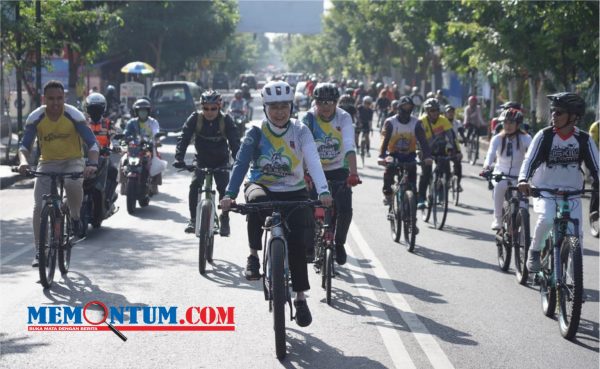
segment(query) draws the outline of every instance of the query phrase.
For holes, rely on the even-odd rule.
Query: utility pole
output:
[[[15,4],[15,19],[17,27],[16,30],[16,57],[17,61],[16,66],[16,77],[17,99],[16,103],[17,105],[17,121],[19,144],[21,141],[23,129],[23,119],[22,110],[23,106],[22,89],[22,63],[21,36],[21,32],[19,28],[20,20],[20,2],[16,1]]]
[[[42,57],[41,52],[41,39],[39,36],[36,42],[36,94],[35,98],[36,106],[37,107],[41,106],[42,82],[41,79],[41,61]],[[41,0],[36,0],[36,8],[35,10],[36,14],[36,25],[39,27],[41,24]]]

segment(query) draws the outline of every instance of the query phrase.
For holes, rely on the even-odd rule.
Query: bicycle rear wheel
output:
[[[428,185],[427,188],[426,200],[426,204],[425,208],[421,210],[422,218],[423,221],[428,222],[431,216],[432,211],[433,197],[434,188],[433,183],[433,176],[432,179]]]
[[[408,189],[404,194],[402,213],[402,219],[404,223],[404,239],[406,243],[407,249],[409,252],[413,252],[414,250],[416,238],[416,199],[414,193]]]
[[[514,231],[512,232],[517,236],[513,239],[514,255],[514,264],[516,272],[516,277],[519,284],[526,285],[528,278],[528,271],[526,265],[527,256],[531,240],[530,239],[530,233],[529,214],[526,209],[521,208],[517,214],[514,226],[513,227]]]
[[[273,302],[272,300],[274,327],[276,356],[279,360],[286,356],[285,318],[285,306],[287,298],[286,293],[286,287],[284,271],[285,246],[281,239],[273,239],[269,246],[271,275],[272,283],[272,292]]]
[[[570,340],[575,336],[579,325],[583,300],[583,275],[582,252],[580,248],[579,239],[574,236],[568,236],[564,238],[561,248],[561,279],[562,283],[557,292],[559,304],[558,317],[560,332],[563,337]]]
[[[198,227],[199,249],[199,270],[200,274],[205,274],[206,268],[207,254],[207,250],[211,241],[211,234],[210,223],[212,215],[212,204],[209,202],[204,202],[200,209],[200,214],[198,220],[196,220],[200,222]]]
[[[58,253],[58,261],[59,269],[62,274],[67,274],[70,266],[71,252],[72,246],[71,239],[71,235],[73,234],[70,214],[68,206],[64,202],[63,207],[64,212],[61,223],[61,236],[59,244]],[[88,225],[86,224],[84,227]]]
[[[541,266],[542,276],[540,280],[540,290],[542,306],[542,310],[545,316],[549,317],[553,317],[556,309],[556,286],[552,285],[552,277],[554,266],[554,257],[552,247],[552,245],[549,245],[547,240],[547,244],[544,250],[542,250],[542,268]]]
[[[41,217],[39,240],[38,248],[39,256],[39,271],[40,281],[44,288],[48,288],[52,285],[56,266],[56,246],[59,241],[60,243],[61,231],[60,223],[57,222],[55,215],[54,209],[46,205],[42,210]]]
[[[325,279],[326,299],[326,303],[331,306],[331,301],[332,283],[334,263],[333,252],[332,248],[327,248],[326,251],[324,268],[323,273]]]
[[[434,196],[433,203],[433,219],[434,227],[441,231],[445,223],[447,215],[448,205],[448,183],[444,177],[436,179],[435,184]]]
[[[470,158],[469,160],[472,165],[476,165],[478,158],[479,144],[479,140],[478,133],[475,133],[473,137],[471,137],[470,144]]]
[[[394,242],[399,242],[401,235],[401,226],[402,228],[401,215],[400,200],[397,191],[394,191],[391,202],[388,209],[388,219],[390,223],[390,229],[392,238]]]
[[[454,205],[456,206],[459,204],[459,200],[458,181],[458,177],[454,174],[451,179],[451,184],[450,188],[451,192],[451,198]]]

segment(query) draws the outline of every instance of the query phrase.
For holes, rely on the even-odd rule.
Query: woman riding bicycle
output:
[[[483,167],[483,171],[491,171],[493,166],[493,174],[503,174],[511,176],[517,176],[526,152],[533,138],[519,128],[523,122],[523,114],[517,109],[512,108],[505,110],[499,118],[499,123],[503,123],[503,128],[501,132],[493,137],[490,143]],[[491,226],[492,230],[498,230],[502,227],[501,224],[503,202],[508,185],[508,180],[504,179],[495,184],[493,193],[494,203],[494,219]],[[497,160],[496,164],[493,163]]]
[[[331,206],[332,200],[313,137],[309,129],[298,121],[290,119],[294,93],[290,85],[282,81],[273,81],[266,84],[261,91],[266,118],[261,125],[252,127],[243,142],[233,167],[231,178],[224,197],[220,202],[223,210],[228,210],[236,197],[245,175],[252,164],[244,190],[246,203],[270,201],[296,201],[309,199],[304,178],[304,165],[314,181],[317,193],[324,206]],[[306,258],[307,247],[313,247],[314,223],[311,210],[307,208],[299,208],[283,214],[289,228],[288,241],[288,258],[293,290],[296,292],[295,306],[297,324],[304,327],[311,323],[312,318],[306,302],[304,292],[310,288],[308,278]],[[250,250],[245,275],[248,280],[256,280],[261,277],[258,251],[262,249],[261,238],[266,214],[249,214],[247,226]]]

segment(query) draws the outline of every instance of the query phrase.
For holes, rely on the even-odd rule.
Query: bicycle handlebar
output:
[[[594,189],[584,189],[572,191],[562,190],[558,189],[535,187],[531,187],[531,197],[545,197],[540,192],[548,192],[553,195],[557,195],[565,197],[584,194],[585,193],[593,193],[598,191]]]
[[[207,173],[224,172],[228,172],[232,169],[231,168],[230,166],[225,167],[213,168],[198,168],[194,165],[185,165],[184,167],[180,168],[179,168],[178,172],[180,172],[186,170],[190,172],[193,172],[198,169],[200,172]]]
[[[251,213],[254,213],[269,209],[278,210],[278,209],[287,208],[312,207],[322,206],[321,200],[302,200],[300,201],[272,201],[251,203],[239,204],[232,204],[229,210],[244,215]]]
[[[25,175],[25,176],[34,177],[48,176],[51,177],[69,177],[73,179],[79,178],[83,176],[83,172],[41,172],[29,169],[27,169]],[[20,173],[19,168],[14,166],[10,168],[12,172]]]

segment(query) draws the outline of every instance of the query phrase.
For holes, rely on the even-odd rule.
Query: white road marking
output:
[[[371,268],[368,268],[378,280],[386,294],[391,301],[393,306],[397,308],[400,315],[411,331],[432,365],[435,369],[454,369],[454,367],[435,339],[418,317],[414,312],[404,297],[397,289],[389,275],[364,238],[354,222],[350,226],[350,231],[353,242],[352,243],[358,247],[365,258],[370,260]],[[403,355],[408,355],[401,341],[399,345],[398,342],[386,342],[385,345],[397,368],[407,367],[396,362],[399,360],[405,360]],[[386,333],[386,335],[382,334],[384,342],[391,339],[400,340],[400,336],[393,337]],[[364,289],[359,289],[362,295]],[[374,296],[364,296],[374,299]],[[373,291],[367,290],[373,295]]]
[[[27,252],[29,252],[33,254],[33,252],[32,248],[27,247],[23,247],[7,255],[9,256],[4,257],[4,255],[0,256],[1,263],[4,264],[8,263],[18,257]]]

